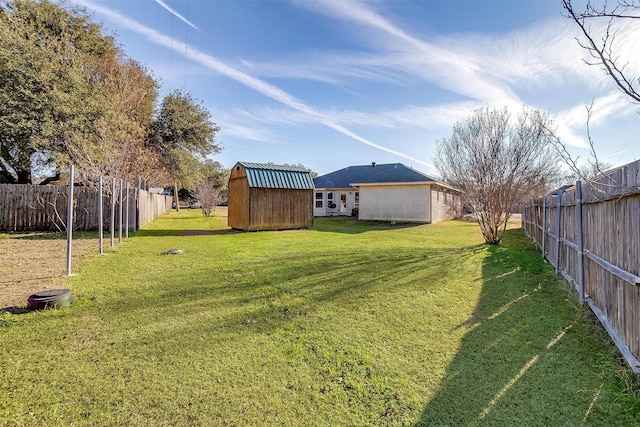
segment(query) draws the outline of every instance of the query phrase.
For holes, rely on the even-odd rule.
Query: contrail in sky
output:
[[[188,58],[203,65],[211,70],[215,71],[295,110],[304,113],[313,118],[318,122],[346,136],[364,144],[426,166],[432,166],[428,163],[392,149],[382,146],[362,137],[339,124],[339,120],[324,114],[294,97],[294,96],[271,84],[242,72],[232,67],[212,56],[190,46],[186,54]],[[144,36],[152,42],[168,48],[175,47],[183,50],[187,45],[177,41],[159,32],[110,9],[91,3],[85,0],[76,0],[76,3],[99,12],[122,25]],[[154,0],[160,4],[160,0]]]
[[[189,21],[189,20],[184,17],[161,0],[154,0],[155,2],[164,8],[172,14],[184,22],[191,27],[199,31],[200,31],[200,29]]]

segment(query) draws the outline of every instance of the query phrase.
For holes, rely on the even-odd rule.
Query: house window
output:
[[[355,207],[358,207],[359,205],[359,192],[355,192]]]
[[[328,193],[327,194],[327,199],[329,200],[333,200],[333,194],[334,193],[330,192]]]
[[[316,192],[315,195],[316,200],[322,200],[323,198],[323,193],[321,192]]]
[[[322,208],[323,206],[323,201],[321,200],[317,200],[315,206],[317,208]]]

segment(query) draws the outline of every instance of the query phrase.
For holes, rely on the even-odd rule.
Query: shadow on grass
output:
[[[314,225],[309,228],[315,231],[345,234],[359,234],[372,231],[376,231],[393,230],[420,226],[425,224],[381,221],[362,221],[349,217],[324,217],[314,219]],[[228,228],[214,230],[198,229],[145,229],[137,231],[135,235],[144,237],[148,236],[159,237],[170,236],[223,235],[247,233],[277,233],[291,230],[270,230],[246,231]],[[194,219],[187,217],[176,217],[175,219]]]
[[[189,283],[172,283],[172,278],[168,277],[141,292],[112,295],[108,304],[100,309],[105,314],[116,317],[124,316],[143,317],[150,313],[160,322],[167,315],[170,319],[177,312],[184,313],[184,318],[195,319],[198,315],[215,311],[217,318],[214,323],[205,323],[195,320],[179,325],[182,334],[212,329],[254,333],[268,333],[310,313],[324,309],[327,304],[345,308],[366,307],[371,294],[384,294],[398,290],[397,286],[429,292],[436,289],[441,278],[446,277],[466,259],[484,250],[484,245],[475,245],[464,248],[435,250],[431,248],[419,250],[387,248],[370,252],[355,251],[348,248],[337,258],[334,253],[313,257],[303,253],[271,254],[268,260],[263,259],[243,262],[240,270],[232,271],[205,269],[191,275]],[[178,331],[169,327],[162,332],[154,331],[154,339],[169,339]],[[144,342],[152,337],[139,336],[138,341]],[[139,324],[134,322],[132,328],[137,329]]]
[[[207,236],[226,235],[242,233],[241,231],[228,228],[228,229],[209,230],[201,229],[187,229],[189,230],[181,229],[148,229],[140,230],[135,233],[136,236],[145,237],[155,237],[178,236]]]
[[[23,232],[7,233],[6,235],[8,239],[31,240],[66,240],[67,236],[66,232],[56,232],[45,231],[41,232]],[[98,235],[97,231],[89,231],[77,232],[77,231],[73,233],[73,240],[84,240],[97,239]]]
[[[8,313],[13,315],[17,315],[29,313],[35,310],[28,308],[24,307],[12,306],[7,306],[9,307],[0,308],[0,314],[4,313]]]
[[[588,417],[591,404],[601,384],[600,372],[593,372],[593,367],[598,365],[597,357],[573,331],[585,322],[585,314],[575,304],[567,288],[558,283],[549,266],[529,248],[521,230],[508,230],[500,246],[490,247],[488,256],[483,265],[483,281],[480,299],[472,317],[457,327],[468,329],[458,352],[449,365],[438,391],[425,407],[417,426],[449,425],[582,425]]]
[[[353,217],[323,217],[314,219],[314,224],[312,228],[317,231],[347,234],[358,234],[372,231],[389,230],[416,227],[425,224],[390,221],[371,221],[359,220]]]

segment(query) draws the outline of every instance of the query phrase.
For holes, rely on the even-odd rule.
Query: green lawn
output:
[[[85,259],[67,284],[75,296],[74,306],[65,310],[0,315],[0,425],[147,425],[151,426],[236,425],[406,425],[410,426],[457,425],[640,425],[640,398],[636,378],[625,368],[596,321],[537,254],[530,249],[520,230],[509,230],[500,248],[483,245],[477,225],[460,221],[418,226],[360,223],[347,219],[319,219],[311,230],[247,233],[230,232],[221,218],[202,218],[197,211],[166,214],[104,256]],[[172,247],[185,251],[179,255],[160,255]]]

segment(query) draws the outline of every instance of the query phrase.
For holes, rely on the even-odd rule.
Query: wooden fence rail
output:
[[[66,222],[68,187],[13,184],[0,184],[0,231],[8,232],[25,231],[64,231]],[[123,186],[122,206],[126,217],[128,206],[129,230],[135,230],[162,214],[172,206],[172,198],[152,193],[132,187]],[[97,188],[87,187],[75,187],[73,200],[74,214],[74,231],[88,231],[97,230],[99,225],[98,215],[99,195]],[[103,197],[103,224],[110,224],[111,191],[109,185],[105,185]],[[116,213],[120,210],[119,183],[115,196]]]
[[[523,206],[522,217],[525,233],[553,266],[578,292],[581,301],[588,304],[612,338],[634,372],[640,373],[640,167],[640,160],[608,172],[584,185],[580,183],[534,200]]]

